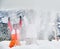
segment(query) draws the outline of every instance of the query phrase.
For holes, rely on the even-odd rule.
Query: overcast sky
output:
[[[31,8],[42,9],[55,10],[60,10],[60,0],[0,0],[0,8],[5,8],[9,9],[14,8]]]

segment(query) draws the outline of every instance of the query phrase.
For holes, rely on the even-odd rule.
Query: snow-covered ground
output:
[[[23,41],[21,42],[21,46],[16,46],[12,48],[9,48],[9,42],[11,41],[4,41],[0,42],[0,49],[60,49],[60,41],[50,41],[52,42],[45,40],[41,40],[37,41],[38,43],[38,45],[34,44],[29,45],[25,45],[25,41]]]

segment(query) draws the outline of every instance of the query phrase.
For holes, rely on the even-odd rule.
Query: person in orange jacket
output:
[[[11,33],[11,41],[9,45],[10,48],[14,47],[16,45],[21,45],[20,40],[20,31],[18,27],[18,24],[13,24],[13,29]]]

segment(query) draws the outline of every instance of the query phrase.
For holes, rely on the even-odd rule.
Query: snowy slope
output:
[[[12,48],[10,48],[8,47],[9,43],[9,41],[4,41],[0,42],[0,49],[60,49],[60,41],[56,42],[58,41],[50,41],[52,42],[45,40],[42,40],[38,41],[39,45],[33,44],[29,45],[25,45],[25,42],[20,42],[23,44],[20,46],[16,46]]]

